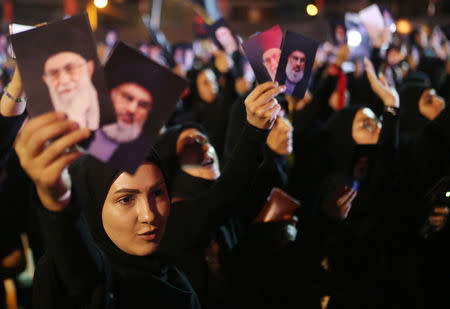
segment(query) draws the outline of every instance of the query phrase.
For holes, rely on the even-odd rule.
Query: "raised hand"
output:
[[[379,77],[379,80],[376,76],[375,70],[372,63],[368,58],[364,58],[365,67],[366,69],[366,73],[372,89],[375,93],[383,102],[385,106],[389,106],[393,107],[398,108],[400,104],[399,96],[395,88],[389,85],[383,75]]]
[[[278,94],[282,93],[286,90],[285,85],[279,86],[277,82],[270,81],[259,85],[249,94],[245,100],[245,103],[247,115],[247,121],[255,127],[262,129],[271,129],[276,120],[281,107],[280,106],[275,98]]]
[[[347,186],[343,186],[343,187],[330,195],[330,197],[325,200],[322,205],[322,209],[327,216],[340,220],[346,219],[350,210],[352,205],[352,201],[353,201],[357,194],[357,190]]]
[[[433,227],[435,231],[439,231],[445,227],[449,214],[449,207],[439,206],[433,209],[433,213],[428,217],[428,220],[431,226]]]
[[[35,184],[39,198],[44,206],[51,211],[59,211],[63,210],[70,200],[70,191],[71,187],[70,178],[67,172],[68,165],[84,154],[77,148],[76,144],[90,136],[90,132],[87,128],[79,129],[78,125],[75,121],[68,120],[66,114],[59,112],[49,112],[32,119],[26,123],[17,137],[14,146],[22,167]]]

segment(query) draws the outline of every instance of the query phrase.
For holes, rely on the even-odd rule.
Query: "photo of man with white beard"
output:
[[[306,60],[306,56],[303,52],[299,50],[295,50],[289,55],[288,60],[286,67],[286,90],[291,93],[293,93],[296,86],[304,77],[304,72]]]
[[[248,39],[242,43],[242,47],[254,72],[256,80],[260,83],[263,83],[270,80],[274,81],[277,70],[281,52],[281,44],[283,35],[279,25],[277,25],[263,32],[254,34]]]
[[[51,55],[44,64],[44,72],[42,78],[48,88],[51,100],[56,111],[62,111],[67,113],[69,119],[76,121],[82,127],[86,127],[93,131],[98,128],[100,120],[99,104],[97,91],[91,79],[94,71],[94,61],[86,59],[78,53],[67,50]]]
[[[26,107],[31,117],[53,110],[66,113],[68,118],[76,122],[80,128],[87,128],[93,131],[97,129],[104,123],[110,122],[114,116],[103,73],[103,69],[98,58],[96,43],[86,14],[80,14],[72,17],[43,25],[33,29],[11,35],[10,39],[15,51],[17,64],[20,71],[25,92],[29,101],[34,103]]]
[[[89,141],[85,147],[87,152],[101,161],[120,168],[132,174],[144,159],[165,122],[169,117],[179,98],[187,86],[187,81],[173,72],[168,68],[156,62],[138,50],[122,42],[118,41],[111,51],[111,55],[105,65],[104,71],[115,116],[113,120],[103,124],[93,132]]]
[[[293,96],[299,99],[303,98],[309,85],[312,69],[318,46],[318,42],[314,40],[297,33],[287,30],[284,37],[281,50],[281,54],[275,79],[280,85],[285,85],[286,89],[285,93]]]

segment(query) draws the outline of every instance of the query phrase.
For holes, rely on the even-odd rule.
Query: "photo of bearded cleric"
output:
[[[286,89],[285,93],[293,96],[297,98],[303,98],[310,81],[311,72],[319,42],[289,30],[287,30],[282,45],[281,54],[275,79],[281,85],[285,85]]]
[[[274,81],[281,53],[282,33],[281,28],[277,25],[261,33],[252,36],[241,44],[246,55],[255,74],[255,78],[260,84],[270,80]]]
[[[102,68],[98,59],[95,40],[86,14],[82,14],[51,23],[23,32],[11,35],[10,39],[15,51],[18,66],[21,73],[25,91],[30,102],[27,108],[31,116],[53,110],[65,112],[69,119],[76,121],[80,127],[86,127],[92,130],[98,129],[102,121],[108,121],[108,113],[104,108],[111,110],[110,103]],[[106,118],[102,120],[100,110]]]
[[[105,75],[115,115],[114,120],[101,126],[92,136],[87,149],[90,154],[102,161],[118,167],[132,174],[145,158],[164,123],[169,117],[184,90],[187,86],[187,81],[174,73],[169,69],[157,63],[139,51],[118,40],[114,47],[108,60],[105,65]]]

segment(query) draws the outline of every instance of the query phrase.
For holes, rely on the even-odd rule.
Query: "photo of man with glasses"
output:
[[[15,52],[17,64],[20,71],[25,92],[30,104],[26,107],[31,117],[53,110],[64,112],[69,119],[77,122],[80,127],[84,127],[93,131],[97,129],[104,123],[111,122],[114,118],[114,114],[106,84],[103,69],[98,58],[96,42],[90,26],[87,14],[83,13],[9,36]]]
[[[56,111],[62,111],[66,112],[69,118],[77,122],[82,127],[86,127],[92,130],[98,129],[100,118],[99,105],[97,91],[92,81],[92,77],[95,65],[93,60],[87,60],[78,53],[70,51],[63,51],[50,56],[44,64],[44,72],[42,78],[46,85],[49,91],[50,97]]]
[[[277,25],[263,32],[254,34],[248,39],[242,43],[242,47],[246,55],[255,74],[255,77],[259,84],[270,80],[274,81],[277,70],[281,52],[282,35],[283,35],[279,25]]]

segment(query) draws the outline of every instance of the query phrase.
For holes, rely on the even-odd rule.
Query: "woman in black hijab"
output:
[[[450,229],[447,221],[449,204],[445,201],[444,193],[450,190],[447,186],[444,192],[432,194],[430,192],[439,182],[450,174],[450,162],[449,158],[450,146],[450,134],[449,109],[446,101],[432,89],[427,75],[417,71],[415,74],[410,73],[400,89],[400,94],[403,108],[400,118],[401,150],[399,161],[400,171],[397,182],[397,205],[401,206],[395,217],[404,221],[401,245],[404,249],[400,263],[409,267],[402,267],[405,282],[401,284],[407,287],[411,304],[421,306],[429,306],[435,308],[445,308],[449,306],[449,302],[446,292],[449,287],[448,279],[450,271],[448,264],[449,255],[446,247],[450,238]],[[407,220],[404,219],[404,213],[408,213]]]
[[[170,200],[165,178],[160,168],[160,163],[157,154],[153,151],[139,167],[134,175],[130,175],[88,156],[83,157],[70,166],[72,188],[69,192],[70,203],[60,211],[55,211],[46,200],[42,205],[38,194],[33,200],[38,208],[39,216],[43,229],[47,251],[37,265],[33,285],[33,303],[36,308],[56,308],[67,307],[82,308],[86,306],[94,308],[127,308],[131,306],[141,306],[147,303],[154,307],[200,308],[197,296],[186,277],[159,251],[159,245],[164,233],[170,210]],[[35,121],[43,119],[39,116]],[[64,195],[58,201],[63,201]]]
[[[208,133],[212,144],[216,149],[220,161],[223,148],[226,127],[228,120],[229,111],[237,96],[235,89],[235,81],[233,76],[230,71],[224,72],[219,71],[215,65],[208,64],[198,68],[194,68],[188,73],[187,78],[190,82],[189,93],[183,100],[169,122],[169,125],[177,124],[187,122],[196,122],[202,124]],[[220,79],[222,77],[222,84]]]
[[[260,140],[256,143],[254,136],[250,139],[244,136],[253,136],[256,132],[250,133],[248,120],[242,126],[240,138],[236,141],[232,156],[219,171],[219,163],[213,147],[209,142],[205,129],[200,125],[193,123],[187,123],[170,127],[160,136],[156,146],[163,159],[164,165],[172,185],[174,207],[184,210],[184,220],[188,221],[192,227],[188,229],[175,228],[174,234],[165,233],[179,238],[178,248],[166,248],[171,256],[176,260],[177,264],[187,275],[199,295],[202,305],[207,307],[220,305],[219,299],[227,295],[225,290],[213,287],[223,283],[222,277],[213,271],[210,256],[205,256],[205,251],[210,249],[211,240],[220,242],[219,238],[223,236],[223,242],[232,247],[233,239],[231,231],[223,226],[231,216],[247,211],[237,202],[243,196],[248,194],[248,185],[255,175],[262,160],[262,151],[265,140]],[[248,106],[254,96],[272,82],[268,82],[257,87],[248,96],[245,105],[249,116]],[[249,153],[249,146],[258,148],[258,152]],[[219,229],[224,232],[218,234]]]
[[[348,107],[335,112],[317,134],[314,148],[310,149],[315,155],[310,162],[312,173],[303,175],[311,184],[311,196],[304,205],[310,209],[311,223],[304,227],[303,235],[311,246],[312,255],[316,255],[317,261],[325,264],[329,274],[320,285],[330,297],[328,308],[379,308],[388,303],[386,286],[383,282],[387,274],[387,269],[383,262],[386,257],[384,253],[388,230],[386,224],[386,204],[384,200],[391,188],[391,173],[396,151],[396,125],[398,117],[397,112],[399,101],[395,91],[376,78],[370,62],[366,61],[367,72],[373,90],[383,101],[385,105],[382,124],[377,118],[374,112],[366,107]]]
[[[182,273],[165,261],[164,254],[174,256],[191,248],[220,217],[229,205],[227,200],[216,200],[214,194],[198,201],[195,207],[177,207],[170,210],[170,201],[165,178],[156,160],[151,156],[140,166],[134,175],[120,172],[89,157],[80,158],[84,154],[73,146],[90,136],[89,130],[79,128],[62,113],[50,112],[29,121],[17,138],[15,148],[23,168],[35,184],[34,201],[40,209],[40,219],[44,222],[47,252],[36,268],[35,287],[36,304],[44,308],[61,307],[71,303],[75,307],[98,307],[111,304],[119,307],[131,304],[183,308],[198,308],[197,297]],[[259,86],[249,96],[247,102],[248,124],[244,130],[234,164],[229,165],[228,177],[215,187],[217,192],[240,191],[245,180],[236,181],[240,174],[251,176],[258,163],[259,145],[263,143],[276,118],[280,108],[272,98],[285,89],[270,82]],[[55,139],[49,146],[43,147],[51,139]],[[69,165],[71,180],[67,176],[67,169]],[[155,294],[147,295],[154,290]]]

